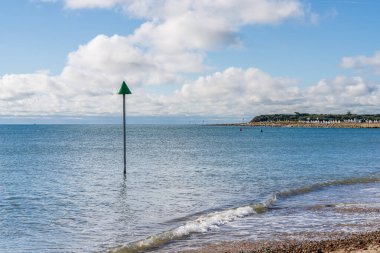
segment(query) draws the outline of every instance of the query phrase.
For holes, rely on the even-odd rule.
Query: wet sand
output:
[[[316,241],[312,240],[297,240],[275,241],[270,241],[250,242],[246,241],[238,242],[223,242],[206,246],[196,250],[184,251],[181,253],[315,253],[327,252],[334,253],[338,253],[355,252],[360,253],[364,252],[369,253],[380,252],[380,231],[374,231],[365,233],[341,235],[340,236],[332,235],[332,239]]]

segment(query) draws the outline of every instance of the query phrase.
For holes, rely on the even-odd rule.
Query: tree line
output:
[[[296,112],[293,114],[274,114],[260,115],[253,118],[250,122],[264,122],[287,121],[296,121],[294,122],[303,121],[344,121],[354,121],[359,122],[376,121],[380,121],[380,114],[353,114],[349,112],[345,114],[316,114],[302,113]]]

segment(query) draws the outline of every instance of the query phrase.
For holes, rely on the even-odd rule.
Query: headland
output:
[[[275,114],[261,115],[254,117],[251,121],[243,123],[225,124],[215,124],[212,126],[246,126],[269,127],[288,127],[311,128],[380,128],[380,114],[352,114],[348,112],[347,114],[316,114],[300,113],[296,112],[295,114]]]

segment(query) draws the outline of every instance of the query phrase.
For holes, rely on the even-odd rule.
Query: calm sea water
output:
[[[112,250],[119,252],[137,252],[144,249],[167,252],[196,247],[204,243],[222,240],[263,239],[309,231],[319,232],[368,230],[379,227],[379,214],[342,213],[331,210],[330,206],[380,206],[380,129],[328,129],[272,128],[245,128],[241,133],[237,127],[138,125],[127,126],[127,177],[123,178],[122,125],[2,125],[0,129],[0,252],[101,252]]]

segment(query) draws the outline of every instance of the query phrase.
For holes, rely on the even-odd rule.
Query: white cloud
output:
[[[380,74],[380,51],[374,53],[374,55],[369,57],[365,56],[348,57],[344,57],[341,62],[341,67],[346,68],[352,68],[357,69],[366,68],[368,67],[373,68],[376,74]]]
[[[201,77],[197,81],[185,83],[181,89],[165,97],[161,97],[161,112],[168,114],[187,115],[216,115],[233,116],[269,113],[291,113],[295,111],[326,113],[330,112],[339,113],[344,113],[348,110],[355,112],[375,112],[380,105],[380,85],[367,81],[360,77],[343,77],[339,76],[331,80],[323,80],[307,88],[300,88],[296,79],[274,77],[256,68],[243,69],[235,68],[229,68],[221,72],[217,72],[209,76]]]
[[[108,8],[116,6],[121,6],[127,13],[149,20],[163,20],[185,14],[189,12],[195,13],[199,16],[204,16],[223,17],[229,20],[232,26],[256,23],[259,24],[277,23],[290,17],[298,17],[304,15],[303,7],[299,0],[216,0],[212,1],[204,0],[115,0],[64,0],[65,6],[72,9],[97,8]]]
[[[145,52],[131,43],[129,38],[116,35],[110,37],[103,35],[99,35],[85,45],[80,46],[78,50],[69,54],[67,64],[62,73],[68,82],[71,80],[90,80],[94,78],[108,79],[110,81],[114,81],[126,79],[131,83],[135,85],[146,84],[144,85],[164,84],[180,80],[178,75],[182,72],[180,67],[172,69],[159,60],[155,55]],[[182,63],[183,59],[179,59],[174,64]],[[108,86],[108,82],[104,85]]]
[[[205,70],[204,61],[208,51],[240,43],[238,36],[239,29],[244,25],[259,24],[276,24],[291,18],[304,17],[304,7],[299,0],[216,0],[211,2],[207,0],[69,0],[62,0],[67,8],[73,9],[92,8],[109,8],[119,6],[129,15],[140,17],[145,21],[129,36],[99,36],[69,55],[69,61],[63,73],[68,76],[73,75],[83,78],[89,75],[103,73],[116,79],[127,76],[132,83],[163,84],[180,80],[183,73],[197,73]]]
[[[120,97],[115,94],[122,80],[126,80],[134,94],[127,97],[129,115],[215,115],[230,116],[248,114],[303,111],[312,112],[325,112],[332,109],[344,112],[353,108],[360,110],[367,110],[380,105],[379,86],[358,78],[337,77],[333,80],[322,80],[312,87],[305,89],[300,88],[296,80],[291,78],[275,77],[256,68],[241,69],[232,67],[209,75],[200,77],[196,81],[186,80],[187,74],[201,73],[208,68],[203,63],[208,51],[239,43],[238,33],[242,26],[256,24],[276,24],[291,18],[298,18],[307,15],[299,0],[217,0],[213,1],[199,0],[138,0],[65,0],[66,8],[110,8],[119,6],[131,15],[137,16],[146,20],[130,36],[111,36],[99,35],[73,52],[69,54],[67,64],[59,75],[53,76],[45,71],[27,75],[6,75],[0,78],[0,115],[112,115],[120,112]],[[163,94],[145,92],[148,86],[154,85],[160,87],[169,84],[176,84],[182,88],[171,93]]]
[[[109,8],[113,6],[118,3],[123,2],[123,0],[65,0],[65,6],[68,8],[74,9],[87,8]]]
[[[279,77],[274,77],[256,68],[243,69],[237,68],[229,68],[224,71],[201,77],[194,81],[185,81],[180,89],[165,95],[145,93],[143,86],[132,86],[133,95],[127,97],[127,110],[129,115],[150,116],[159,116],[208,115],[231,116],[250,115],[266,113],[290,113],[295,111],[324,113],[328,112],[343,113],[349,110],[353,112],[374,112],[380,105],[380,85],[369,82],[359,77],[337,77],[332,80],[322,80],[310,87],[301,89],[295,79]],[[119,87],[119,83],[97,76],[67,80],[68,77],[63,74],[58,76],[49,76],[46,72],[27,75],[5,75],[0,80],[0,115],[18,115],[22,116],[35,115],[68,115],[72,116],[95,115],[112,115],[120,113],[120,96],[115,94]]]
[[[239,40],[237,34],[239,30],[242,26],[255,24],[276,24],[292,18],[297,18],[305,16],[305,11],[304,7],[299,0],[236,0],[232,1],[220,0],[211,1],[205,0],[184,0],[180,1],[176,0],[65,0],[65,6],[72,9],[89,8],[109,8],[113,6],[120,6],[127,14],[141,18],[146,21],[140,28],[136,30],[134,37],[134,43],[139,43],[155,50],[166,53],[170,52],[181,53],[185,50],[189,51],[198,50],[209,50],[219,46],[235,44]],[[196,57],[201,56],[196,53]]]
[[[233,115],[250,114],[258,112],[266,107],[272,107],[279,108],[281,104],[290,102],[297,99],[300,95],[299,90],[295,85],[296,81],[292,79],[282,78],[274,78],[258,69],[252,68],[245,70],[237,68],[229,68],[221,72],[217,72],[209,76],[201,77],[194,82],[188,82],[183,85],[182,89],[177,91],[167,98],[167,104],[174,108],[178,114],[187,114],[206,115],[210,114],[217,115]]]
[[[315,85],[307,89],[305,93],[306,106],[318,112],[344,112],[348,110],[356,112],[373,112],[377,110],[378,106],[380,106],[380,85],[367,81],[360,77],[353,77],[349,78],[347,77],[339,76],[332,80],[321,80]]]
[[[39,2],[44,3],[54,3],[60,1],[58,0],[29,0],[30,2],[37,3]]]

